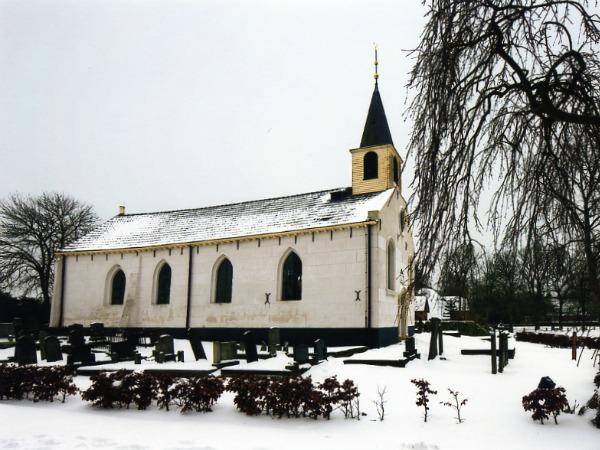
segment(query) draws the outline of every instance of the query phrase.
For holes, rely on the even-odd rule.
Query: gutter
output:
[[[366,328],[372,328],[372,321],[371,317],[372,305],[372,289],[371,278],[372,266],[371,235],[372,225],[368,225],[367,228],[367,313]]]

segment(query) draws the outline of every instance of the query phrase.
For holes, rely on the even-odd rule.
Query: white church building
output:
[[[60,328],[76,323],[86,326],[100,321],[108,328],[165,332],[181,337],[190,329],[207,340],[236,340],[247,330],[253,330],[260,340],[265,340],[270,327],[280,327],[282,340],[292,344],[322,338],[329,345],[386,345],[406,336],[414,324],[414,310],[412,286],[414,245],[400,181],[402,160],[394,146],[376,80],[360,147],[350,150],[352,178],[351,187],[231,204],[173,211],[129,214],[121,206],[120,213],[59,252],[51,316],[51,327]]]

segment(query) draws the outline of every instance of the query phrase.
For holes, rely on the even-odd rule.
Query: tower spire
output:
[[[375,56],[374,65],[374,74],[375,84],[368,112],[366,121],[361,140],[360,147],[364,147],[378,145],[393,144],[391,135],[382,102],[378,87],[378,52],[377,45],[374,43],[374,52]]]

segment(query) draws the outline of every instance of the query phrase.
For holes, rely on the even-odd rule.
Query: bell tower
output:
[[[402,160],[394,146],[378,87],[378,67],[377,48],[375,48],[375,71],[374,76],[375,84],[359,148],[351,149],[352,161],[352,195],[382,191],[396,186],[400,187]]]

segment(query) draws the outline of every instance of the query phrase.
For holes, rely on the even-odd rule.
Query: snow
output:
[[[236,411],[230,393],[224,393],[212,413],[181,414],[176,411],[165,412],[154,407],[147,411],[127,410],[101,410],[92,407],[77,396],[69,398],[65,404],[24,401],[0,401],[0,448],[71,449],[80,448],[119,449],[308,449],[417,449],[421,450],[448,449],[472,450],[479,449],[557,449],[599,450],[600,432],[589,423],[591,416],[560,415],[559,425],[534,423],[521,406],[521,397],[534,389],[542,376],[549,376],[559,385],[565,387],[570,402],[584,403],[593,393],[593,377],[596,372],[590,361],[591,352],[586,349],[579,368],[570,358],[570,349],[547,348],[538,344],[517,342],[516,358],[510,361],[503,374],[490,375],[490,356],[461,356],[460,348],[480,345],[480,338],[464,337],[445,339],[445,360],[427,361],[426,357],[412,361],[404,368],[381,367],[343,364],[343,358],[330,357],[306,373],[317,382],[331,375],[354,380],[361,393],[361,409],[368,415],[360,420],[345,420],[338,410],[330,420],[294,419],[273,419],[267,416],[249,417]],[[439,393],[432,398],[429,421],[423,424],[421,409],[415,405],[415,388],[409,381],[414,378],[426,378]],[[449,399],[447,388],[457,390],[469,400],[463,411],[466,422],[457,425],[453,410],[438,403]],[[387,387],[385,421],[378,422],[373,402],[377,397],[377,388]],[[429,340],[427,334],[416,335],[417,351],[426,356]],[[395,345],[379,350],[369,350],[375,354],[396,356],[403,345]],[[82,389],[89,385],[89,377],[80,376],[75,380]]]
[[[382,209],[394,191],[393,188],[381,192],[347,196],[338,200],[332,201],[331,194],[341,189],[333,189],[284,197],[194,209],[116,216],[101,224],[76,242],[66,247],[64,251],[80,251],[137,248],[159,245],[176,244],[185,244],[217,239],[228,239],[291,231],[298,231],[328,226],[344,225],[368,221],[368,211]]]

